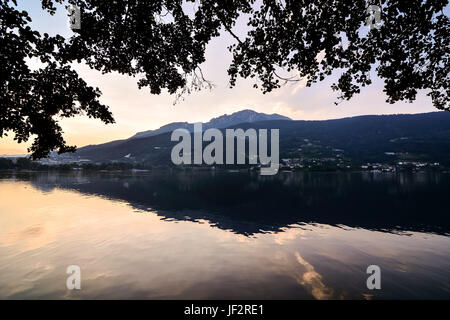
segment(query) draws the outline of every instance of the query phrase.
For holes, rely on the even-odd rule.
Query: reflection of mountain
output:
[[[192,220],[205,219],[220,228],[247,235],[268,231],[274,231],[292,224],[303,223],[319,223],[333,225],[341,225],[386,231],[423,231],[444,234],[450,233],[450,219],[446,212],[448,191],[450,186],[450,176],[446,174],[401,174],[395,175],[367,173],[330,174],[320,173],[286,173],[275,176],[266,177],[248,174],[215,174],[211,172],[196,172],[172,173],[154,172],[144,176],[85,175],[81,174],[57,175],[51,173],[26,175],[17,177],[29,180],[36,188],[47,190],[52,187],[74,190],[85,194],[101,196],[109,199],[122,200],[139,209],[155,211],[159,215],[167,219],[184,220]]]

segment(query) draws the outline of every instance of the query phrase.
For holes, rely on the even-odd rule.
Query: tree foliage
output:
[[[96,88],[89,87],[67,63],[62,62],[57,56],[57,48],[63,46],[65,40],[61,36],[51,37],[47,34],[41,35],[38,31],[32,30],[28,24],[32,21],[26,11],[20,12],[12,7],[8,2],[3,0],[1,4],[0,17],[1,28],[0,45],[1,50],[0,59],[1,74],[0,79],[1,92],[0,97],[0,138],[9,131],[13,131],[18,142],[27,141],[31,135],[36,135],[30,150],[35,158],[47,156],[49,151],[57,149],[61,152],[74,151],[74,147],[67,146],[62,135],[62,130],[58,123],[58,119],[70,117],[81,114],[86,114],[90,117],[98,118],[106,123],[110,123],[114,121],[107,107],[98,102],[101,92]],[[43,67],[36,70],[31,70],[27,62],[34,59],[42,63]]]
[[[168,0],[141,1],[137,0],[41,0],[42,8],[53,15],[56,3],[69,3],[81,7],[83,27],[68,39],[58,36],[42,35],[29,27],[30,18],[27,13],[18,11],[15,0],[0,0],[0,51],[1,85],[0,106],[0,137],[12,130],[18,142],[27,141],[32,135],[37,136],[30,150],[34,158],[46,156],[53,149],[63,152],[75,150],[65,143],[57,120],[82,114],[110,123],[114,121],[108,107],[98,102],[102,92],[87,85],[69,65],[73,62],[85,63],[90,67],[104,73],[115,72],[136,77],[139,88],[148,87],[153,94],[160,94],[164,89],[173,94],[187,93],[211,85],[204,77],[200,66],[205,60],[205,49],[209,41],[223,32],[231,34],[237,41],[229,48],[234,58],[228,70],[231,86],[236,85],[237,77],[254,78],[255,86],[269,92],[290,81],[304,81],[309,86],[328,77],[335,71],[339,78],[332,88],[340,92],[338,100],[347,100],[360,92],[360,88],[370,84],[373,71],[385,81],[384,91],[390,104],[401,100],[414,101],[419,90],[425,89],[437,109],[450,110],[450,35],[450,21],[443,11],[448,2],[444,0],[376,0],[369,2],[382,8],[382,22],[379,27],[370,30],[365,26],[368,2],[364,0],[265,0],[261,1],[225,0],[218,1]],[[236,35],[233,30],[237,19],[243,15],[249,17],[247,36]],[[39,59],[44,66],[32,71],[27,63],[28,59]]]
[[[279,87],[283,82],[297,80],[279,75],[280,69],[297,70],[299,77],[305,79],[307,86],[332,74],[335,69],[340,71],[339,80],[333,85],[333,89],[342,92],[338,99],[347,100],[360,91],[360,87],[371,84],[370,71],[375,68],[377,75],[385,81],[385,90],[390,104],[401,100],[414,101],[419,89],[427,89],[435,107],[439,109],[450,110],[450,27],[449,18],[443,14],[443,9],[449,1],[424,1],[420,0],[400,1],[370,1],[382,8],[382,22],[379,29],[375,28],[364,34],[362,27],[367,17],[367,1],[264,1],[261,7],[253,13],[249,23],[251,29],[248,36],[233,47],[233,62],[229,70],[233,84],[238,75],[245,78],[256,75],[262,83],[263,90],[267,92]],[[316,58],[322,51],[325,55],[320,62]]]

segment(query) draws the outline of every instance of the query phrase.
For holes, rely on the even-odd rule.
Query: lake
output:
[[[74,172],[65,173],[45,172],[5,172],[0,174],[0,299],[450,299],[450,222],[449,209],[450,173],[384,173],[370,172],[332,173],[282,172],[275,176],[261,176],[256,173],[201,171],[169,171],[97,173]],[[67,268],[71,265],[79,266],[81,271],[81,290],[70,290],[66,288]],[[366,285],[368,265],[378,265],[381,271],[381,289],[369,290]]]

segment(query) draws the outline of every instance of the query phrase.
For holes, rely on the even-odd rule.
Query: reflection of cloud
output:
[[[43,233],[43,229],[42,226],[32,226],[23,230],[22,233],[24,236],[28,236],[33,237],[39,236]]]
[[[236,242],[245,243],[250,243],[254,240],[253,239],[245,235],[239,234],[233,234],[233,237],[238,241]]]
[[[301,229],[297,228],[289,228],[291,229],[284,230],[281,232],[277,233],[274,235],[274,239],[275,243],[282,245],[287,243],[288,242],[296,239],[300,236],[305,235],[305,231]]]
[[[372,294],[371,294],[364,293],[362,294],[365,300],[372,300],[372,299],[374,295]]]
[[[298,283],[310,290],[311,294],[318,300],[328,299],[332,298],[334,294],[333,289],[327,287],[322,281],[322,276],[316,272],[313,266],[302,258],[300,254],[297,251],[295,254],[298,262],[305,267],[306,270],[307,271],[300,276],[296,277]]]
[[[22,243],[26,242],[30,244],[32,250],[37,247],[33,244],[40,242],[41,237],[44,235],[44,227],[36,225],[38,226],[33,226],[27,227],[21,230],[15,231],[6,232],[3,237],[1,237],[2,246],[10,246],[18,242],[22,242]]]

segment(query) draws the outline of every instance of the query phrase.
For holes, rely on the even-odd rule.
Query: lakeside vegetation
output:
[[[44,164],[38,161],[34,161],[26,157],[12,159],[6,158],[0,158],[0,170],[19,171],[74,171],[78,170],[87,171],[132,171],[137,172],[141,171],[160,170],[168,169],[173,170],[206,170],[259,171],[260,166],[250,165],[217,165],[213,166],[205,165],[182,165],[178,166],[172,165],[156,165],[148,163],[113,162],[105,163],[69,163],[52,165]],[[413,172],[418,171],[450,171],[449,167],[436,163],[403,162],[397,163],[379,163],[353,164],[347,163],[343,165],[326,159],[314,161],[306,161],[300,162],[295,159],[282,159],[280,166],[280,171],[307,171],[338,172],[361,171],[375,171],[386,172],[409,171]]]

